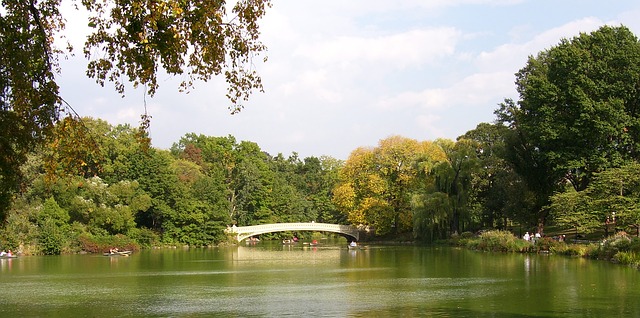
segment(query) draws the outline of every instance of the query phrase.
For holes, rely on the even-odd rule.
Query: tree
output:
[[[259,39],[259,22],[271,0],[237,0],[230,9],[225,1],[193,1],[146,0],[118,1],[82,0],[81,4],[90,12],[89,26],[92,30],[84,46],[84,54],[89,60],[87,75],[101,85],[111,80],[119,93],[124,94],[125,81],[145,86],[148,94],[153,95],[158,88],[158,72],[183,76],[180,90],[189,90],[196,80],[207,81],[213,76],[224,75],[228,85],[227,96],[231,102],[230,111],[234,113],[240,111],[253,90],[262,90],[261,79],[253,67],[253,59],[266,49]],[[20,179],[18,167],[29,150],[47,135],[65,108],[55,75],[60,72],[58,58],[71,53],[72,47],[58,48],[54,40],[60,35],[64,38],[65,20],[59,9],[62,0],[7,0],[2,2],[0,21],[0,129],[0,198],[0,212],[6,211],[12,193],[17,189]],[[148,118],[145,114],[142,125],[148,124]]]
[[[517,173],[518,177],[510,179],[519,186],[507,188],[514,197],[523,198],[522,204],[518,204],[512,207],[511,211],[523,211],[514,215],[519,222],[526,226],[536,226],[542,234],[549,214],[548,206],[550,197],[556,192],[562,190],[559,186],[564,175],[563,171],[554,171],[539,147],[535,145],[529,136],[530,132],[520,127],[524,111],[518,107],[513,100],[508,99],[501,103],[499,109],[495,112],[498,117],[498,122],[505,125],[510,129],[505,134],[505,159],[513,170]],[[518,189],[518,193],[513,193],[514,189]],[[520,180],[524,181],[524,185],[520,184]]]
[[[537,217],[539,231],[544,226],[548,213],[549,198],[557,191],[563,191],[565,181],[569,182],[577,192],[587,188],[595,173],[624,164],[640,155],[640,57],[640,42],[625,26],[615,27],[605,26],[589,34],[583,33],[572,39],[563,39],[558,45],[530,57],[525,67],[516,74],[516,85],[521,99],[516,103],[507,99],[496,112],[499,121],[512,129],[513,133],[507,141],[508,160],[527,183],[529,189],[535,191],[536,197],[533,212]]]
[[[56,124],[51,137],[48,141],[44,157],[45,161],[45,169],[47,173],[47,178],[52,179],[60,176],[73,175],[77,175],[89,178],[97,175],[100,171],[101,164],[105,161],[101,153],[101,149],[97,143],[95,133],[91,132],[82,119],[70,117],[66,117]],[[87,119],[88,122],[93,119]]]
[[[340,160],[326,156],[319,157],[321,158],[309,157],[304,159],[304,163],[299,169],[298,173],[302,179],[301,190],[312,205],[312,213],[317,217],[315,219],[319,222],[344,224],[346,220],[346,215],[339,212],[336,207],[331,201],[332,195],[332,191],[338,183],[338,171],[344,163]]]
[[[411,200],[414,191],[419,185],[418,176],[420,172],[431,168],[437,162],[445,159],[441,148],[430,142],[420,142],[416,140],[397,136],[392,136],[379,142],[378,147],[372,149],[360,148],[353,151],[340,171],[340,182],[334,190],[333,201],[342,212],[348,215],[348,220],[353,224],[360,224],[373,226],[377,234],[402,233],[410,231],[413,227]]]
[[[224,74],[229,86],[227,96],[233,104],[232,112],[239,111],[253,89],[262,89],[261,79],[253,68],[253,57],[266,49],[258,40],[259,34],[258,20],[264,15],[266,7],[270,6],[270,0],[242,0],[236,1],[229,15],[226,1],[194,1],[138,0],[114,3],[94,0],[82,2],[91,14],[89,25],[94,31],[87,39],[84,49],[85,56],[90,59],[87,74],[103,86],[106,80],[115,82],[117,92],[124,93],[124,84],[120,78],[124,76],[135,85],[147,85],[149,95],[153,95],[158,87],[157,71],[160,66],[169,75],[187,74],[180,87],[187,90],[197,80],[207,81],[214,75]],[[100,56],[93,60],[96,48]]]
[[[0,220],[4,220],[5,212],[11,201],[11,195],[18,188],[20,181],[19,165],[26,160],[26,154],[45,137],[58,117],[60,102],[55,75],[57,71],[57,56],[61,51],[53,47],[53,35],[64,28],[58,10],[58,1],[16,1],[2,1],[2,12],[0,19],[0,134],[0,196]]]
[[[178,186],[179,184],[178,177],[175,172],[171,168],[171,164],[174,159],[168,152],[154,149],[150,149],[150,151],[146,153],[140,150],[129,154],[127,161],[122,168],[123,171],[121,180],[137,181],[141,189],[147,193],[152,199],[151,206],[146,209],[137,211],[136,216],[136,222],[138,226],[142,226],[154,230],[163,230],[165,217],[175,212],[174,209],[177,201],[182,194]]]
[[[527,65],[516,74],[516,84],[520,97],[517,113],[513,114],[518,122],[518,129],[526,140],[548,165],[553,175],[569,181],[577,191],[585,190],[594,174],[610,167],[617,167],[640,155],[640,64],[640,44],[637,37],[625,26],[615,27],[604,26],[589,34],[583,33],[571,40],[563,39],[558,45],[529,58]]]
[[[571,189],[566,192],[558,193],[550,198],[550,213],[553,217],[554,223],[559,226],[574,229],[577,237],[578,233],[592,233],[603,223],[601,220],[601,214],[593,208],[593,200],[587,195],[585,191],[578,192],[573,189]]]
[[[267,156],[256,143],[244,141],[238,143],[233,136],[221,137],[214,137],[192,134],[186,134],[178,143],[174,144],[171,151],[174,156],[191,159],[196,162],[201,162],[203,172],[207,175],[221,181],[224,186],[227,203],[227,213],[231,221],[243,225],[247,225],[274,220],[273,212],[269,207],[269,193],[273,178],[272,174],[267,164]]]
[[[599,213],[600,223],[608,216],[617,228],[623,228],[628,226],[636,228],[636,234],[640,237],[640,164],[636,162],[631,162],[619,168],[611,169],[596,174],[592,183],[589,187],[586,192],[594,202],[593,209]]]
[[[499,123],[495,124],[481,123],[474,129],[464,134],[461,138],[476,141],[479,164],[483,169],[479,169],[472,174],[472,188],[471,199],[478,207],[482,216],[483,227],[505,229],[510,221],[516,221],[524,225],[533,224],[537,219],[532,220],[530,211],[533,206],[533,192],[528,189],[525,181],[515,170],[508,158],[507,143],[513,133],[509,128]]]
[[[424,241],[432,242],[437,238],[445,238],[450,229],[450,215],[451,207],[449,198],[446,193],[435,191],[431,191],[418,193],[412,197],[413,221],[413,233],[415,238]]]
[[[440,162],[434,167],[432,172],[435,177],[435,190],[446,195],[448,199],[450,232],[452,234],[459,234],[465,226],[471,224],[473,218],[471,214],[470,200],[472,192],[472,175],[479,166],[479,162],[476,151],[477,145],[473,141],[466,139],[461,139],[454,143],[448,140],[439,140],[438,143],[448,158],[444,161]]]

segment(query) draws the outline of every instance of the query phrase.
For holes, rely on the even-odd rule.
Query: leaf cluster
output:
[[[239,112],[253,89],[263,90],[261,80],[253,67],[253,58],[267,49],[259,40],[258,20],[262,18],[270,4],[270,0],[244,0],[235,2],[229,13],[226,1],[200,1],[132,0],[113,3],[100,1],[83,1],[84,5],[91,14],[89,25],[92,29],[84,47],[84,54],[89,60],[87,75],[95,79],[102,86],[107,81],[114,82],[117,91],[124,95],[126,82],[132,82],[133,86],[144,85],[150,95],[154,95],[159,86],[157,77],[159,68],[170,75],[186,75],[180,86],[181,90],[189,90],[196,81],[208,81],[214,76],[223,74],[229,86],[227,96],[232,103],[231,113]]]

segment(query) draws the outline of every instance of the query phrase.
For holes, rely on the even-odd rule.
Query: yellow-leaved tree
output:
[[[425,171],[430,171],[435,164],[446,159],[446,155],[438,145],[428,141],[420,141],[399,136],[392,136],[380,141],[376,148],[358,148],[351,153],[340,173],[340,182],[334,190],[333,201],[342,212],[348,215],[348,219],[352,224],[372,227],[378,235],[403,233],[408,232],[413,228],[411,207],[410,203],[413,192],[421,187],[420,175]]]

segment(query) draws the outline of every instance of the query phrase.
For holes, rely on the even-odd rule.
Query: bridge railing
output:
[[[251,236],[272,232],[289,231],[319,231],[341,233],[352,237],[358,240],[359,236],[359,231],[355,228],[351,226],[345,225],[309,222],[307,223],[279,223],[237,227],[235,226],[228,228],[228,232],[237,234],[238,241],[240,241]]]

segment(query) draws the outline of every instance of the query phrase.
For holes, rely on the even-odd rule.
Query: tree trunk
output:
[[[451,228],[451,233],[452,235],[459,234],[459,213],[458,208],[454,208],[453,211],[452,221]]]

